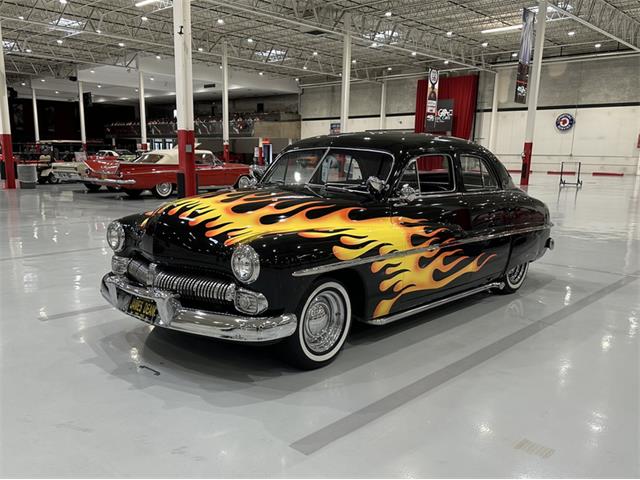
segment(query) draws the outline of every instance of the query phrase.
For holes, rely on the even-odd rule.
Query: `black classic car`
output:
[[[229,190],[171,201],[153,211],[116,220],[108,226],[108,242],[114,251],[112,271],[102,279],[102,293],[112,305],[131,316],[160,327],[240,342],[281,342],[291,361],[301,368],[314,368],[332,361],[343,346],[353,321],[382,325],[485,290],[501,293],[515,292],[524,282],[529,264],[553,247],[547,206],[515,187],[506,169],[487,148],[459,139],[425,134],[365,132],[309,138],[288,146],[250,188]]]

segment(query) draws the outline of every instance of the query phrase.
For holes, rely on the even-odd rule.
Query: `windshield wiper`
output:
[[[367,190],[360,190],[356,189],[348,188],[342,185],[337,184],[325,183],[324,188],[326,191],[345,192],[360,194],[365,194],[370,196],[372,194]],[[361,186],[363,185],[358,185]]]

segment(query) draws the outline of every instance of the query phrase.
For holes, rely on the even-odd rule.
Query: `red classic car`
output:
[[[103,185],[120,189],[131,197],[138,197],[144,190],[150,190],[157,198],[167,198],[172,194],[177,184],[178,162],[178,149],[156,150],[144,154],[132,162],[109,161],[105,159],[87,160],[87,177],[82,179],[89,190],[97,190]],[[196,150],[195,155],[197,180],[200,187],[209,188],[233,186],[242,187],[249,185],[250,181],[249,166],[244,164],[224,163],[207,150]]]

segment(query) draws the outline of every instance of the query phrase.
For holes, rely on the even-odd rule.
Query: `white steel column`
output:
[[[538,101],[538,97],[540,81],[541,66],[545,36],[547,4],[547,0],[539,0],[538,5],[538,12],[536,16],[534,55],[532,70],[529,76],[528,107],[525,131],[525,138],[521,177],[521,186],[527,186],[529,182],[535,125],[535,120]]]
[[[83,85],[81,81],[78,81],[78,98],[79,106],[80,128],[80,133],[82,149],[83,151],[87,150],[86,140],[85,119],[84,105],[83,96]]]
[[[490,123],[488,145],[489,150],[493,152],[495,147],[496,139],[497,120],[498,108],[499,86],[499,76],[500,71],[496,70],[494,78],[494,87],[493,92],[492,107],[490,119]]]
[[[341,123],[340,125],[341,133],[345,133],[349,131],[348,126],[350,92],[351,53],[351,17],[350,13],[345,13],[343,19],[344,25],[343,48],[342,80],[341,91]]]
[[[223,43],[222,66],[222,119],[223,141],[223,160],[228,163],[229,159],[229,144],[230,140],[229,131],[229,108],[228,87],[229,89],[228,80],[228,54],[226,41]]]
[[[33,118],[35,138],[35,144],[39,144],[40,141],[39,122],[37,103],[36,91],[33,85],[31,86],[32,92],[32,98]]]
[[[139,97],[139,117],[140,123],[141,145],[142,150],[148,150],[147,143],[147,136],[146,113],[145,97],[144,84],[144,75],[138,65],[138,75],[139,85],[138,89]]]
[[[387,86],[387,81],[386,79],[382,81],[381,91],[380,108],[380,116],[379,129],[386,129],[386,108]]]
[[[184,192],[185,196],[195,195],[197,189],[195,167],[195,142],[193,104],[192,59],[192,51],[191,12],[189,0],[173,0],[174,46],[176,93],[177,130],[179,161],[179,170],[184,176]]]
[[[16,186],[15,181],[14,160],[12,148],[12,142],[10,120],[6,80],[6,74],[4,58],[4,47],[0,53],[0,141],[2,148],[2,153],[5,170],[5,189],[15,189]],[[3,45],[2,36],[2,31],[0,25],[0,45]]]

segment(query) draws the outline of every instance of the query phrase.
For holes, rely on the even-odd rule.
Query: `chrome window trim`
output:
[[[455,164],[454,159],[452,155],[448,153],[429,153],[425,154],[417,155],[410,159],[405,167],[405,170],[412,162],[416,162],[418,158],[421,158],[427,156],[445,156],[449,158],[450,164],[450,171],[453,175],[453,189],[440,192],[436,192],[422,193],[420,190],[419,198],[426,198],[443,195],[456,195],[463,192],[457,191],[457,184],[455,170]],[[419,174],[417,168],[416,167],[416,172],[418,179],[418,184],[420,187]],[[390,198],[390,200],[398,200],[395,196],[394,198]]]
[[[330,264],[307,268],[293,272],[292,276],[296,277],[320,274],[333,271],[362,265],[379,261],[418,254],[436,250],[442,247],[441,243],[433,245],[409,250],[399,251],[383,255],[378,255],[351,260],[334,262]],[[551,224],[520,228],[515,230],[459,239],[444,246],[445,248],[456,247],[472,243],[486,241],[509,236],[540,231],[551,228]]]
[[[485,193],[504,190],[502,183],[500,179],[495,173],[487,160],[476,153],[459,152],[460,166],[460,175],[463,180],[462,185],[464,188],[464,193]],[[488,187],[484,185],[484,179],[481,173],[481,176],[483,184],[481,188],[470,191],[467,191],[467,187],[464,182],[464,178],[462,176],[463,171],[462,162],[462,156],[477,158],[481,164],[481,168],[484,168],[493,178],[496,184],[496,187]]]
[[[393,172],[396,161],[395,155],[388,151],[379,149],[355,147],[338,147],[330,146],[322,147],[318,147],[296,148],[289,150],[280,153],[265,172],[262,178],[266,178],[270,171],[274,167],[281,157],[289,153],[314,150],[326,150],[318,164],[318,166],[320,165],[330,150],[345,150],[360,151],[385,154],[391,157],[392,161],[388,176],[384,180],[387,184]],[[325,184],[317,184],[305,183],[312,186],[322,186]],[[309,178],[313,178],[316,170],[313,173]]]

